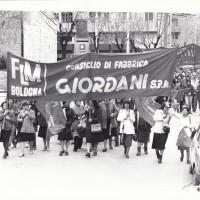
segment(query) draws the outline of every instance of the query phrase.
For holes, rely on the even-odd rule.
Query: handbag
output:
[[[170,127],[166,126],[163,126],[163,132],[167,134],[168,133],[170,132]]]
[[[91,132],[94,133],[101,132],[102,131],[101,124],[99,123],[95,124],[91,124]]]

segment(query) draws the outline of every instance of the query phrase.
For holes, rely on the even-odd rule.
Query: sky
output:
[[[30,1],[26,0],[21,1],[15,0],[10,0],[4,1],[0,0],[0,10],[27,10],[31,11],[36,10],[41,10],[48,11],[46,10],[55,11],[83,11],[118,11],[141,12],[149,11],[156,12],[179,12],[200,13],[200,0],[122,0],[124,1],[116,0],[64,0],[66,1],[60,0],[34,0]]]

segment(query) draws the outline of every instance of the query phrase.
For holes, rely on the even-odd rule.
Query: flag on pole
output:
[[[154,101],[153,97],[142,97],[140,98],[135,98],[135,101],[136,107],[141,116],[145,120],[152,126],[153,126],[155,122],[154,123],[153,116],[154,114],[157,109],[160,108],[160,105]]]
[[[61,103],[57,101],[51,101],[39,100],[36,102],[36,106],[37,108],[42,114],[45,118],[48,126],[47,132],[47,136],[51,137],[52,136],[57,134],[64,128],[65,128],[66,121],[64,115],[63,111],[62,110]]]

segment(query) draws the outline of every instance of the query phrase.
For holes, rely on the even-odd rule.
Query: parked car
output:
[[[195,135],[193,139],[192,138],[192,142],[190,148],[190,162],[191,164],[190,169],[190,173],[193,174],[194,181],[194,185],[198,186],[199,184],[200,186],[200,126],[199,126]]]

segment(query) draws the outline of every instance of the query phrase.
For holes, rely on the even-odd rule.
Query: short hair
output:
[[[190,110],[188,106],[186,105],[185,104],[182,108],[182,110],[186,109],[189,115],[190,111]]]
[[[26,100],[24,100],[22,104],[22,108],[24,106],[29,106],[29,102]]]

